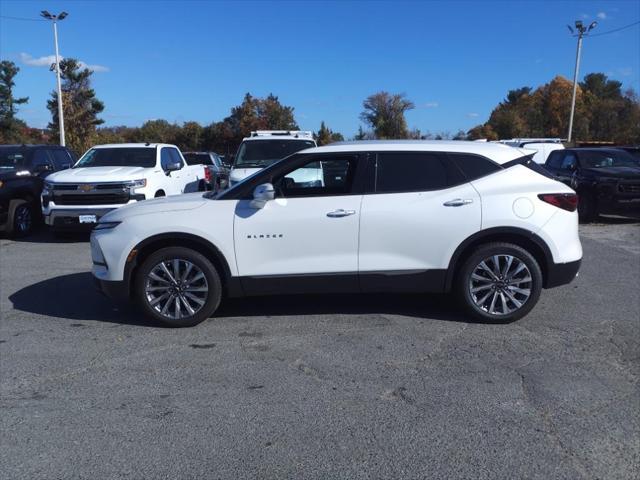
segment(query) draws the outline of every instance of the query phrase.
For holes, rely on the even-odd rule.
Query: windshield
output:
[[[100,167],[105,167],[128,166],[135,167],[152,168],[156,166],[156,147],[151,148],[98,148],[90,149],[76,164],[73,168]]]
[[[588,168],[598,168],[621,167],[637,167],[638,165],[637,161],[627,152],[620,150],[621,151],[585,152],[580,153],[580,161],[583,167]]]
[[[260,168],[265,167],[294,153],[304,149],[315,147],[315,143],[311,140],[284,140],[271,139],[267,140],[253,140],[242,142],[237,155],[234,168]]]
[[[183,156],[188,166],[189,165],[212,165],[212,161],[208,153],[183,153]]]
[[[23,149],[19,147],[5,146],[0,146],[0,170],[4,170],[15,169],[22,165],[24,159],[25,153]]]

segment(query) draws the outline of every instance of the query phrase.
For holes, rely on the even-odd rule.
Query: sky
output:
[[[565,26],[578,20],[599,22],[591,37],[584,40],[581,73],[602,72],[640,92],[640,24],[609,34],[595,36],[640,20],[640,0],[618,1],[262,1],[28,1],[0,0],[0,59],[14,61],[21,69],[16,78],[15,96],[29,96],[29,103],[22,106],[18,116],[34,127],[44,128],[51,118],[45,104],[55,86],[55,76],[49,69],[54,51],[51,22],[7,18],[39,19],[40,10],[70,13],[59,25],[60,55],[79,59],[95,71],[92,84],[106,108],[101,116],[107,125],[138,126],[150,119],[165,119],[171,122],[197,121],[204,125],[227,117],[232,107],[239,104],[246,92],[262,97],[272,93],[293,108],[300,128],[317,131],[321,121],[350,138],[361,124],[362,101],[379,90],[405,94],[417,107],[406,114],[409,127],[432,133],[464,131],[487,120],[491,111],[510,89],[544,84],[557,75],[573,78],[576,42]]]

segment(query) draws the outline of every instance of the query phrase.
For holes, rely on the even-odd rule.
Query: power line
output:
[[[605,35],[613,33],[629,28],[638,24],[640,24],[640,20],[635,22],[619,28],[604,32],[596,34],[590,34],[589,37],[593,37]]]
[[[5,19],[15,20],[24,21],[34,21],[41,22],[46,20],[40,19],[31,18],[17,17],[0,15],[0,18]]]

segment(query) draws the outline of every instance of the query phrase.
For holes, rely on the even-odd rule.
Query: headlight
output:
[[[44,184],[42,192],[43,195],[45,196],[49,195],[49,194],[53,188],[53,186],[51,182],[49,182],[45,181]]]
[[[147,180],[145,179],[137,179],[139,180],[134,180],[126,183],[127,186],[134,190],[140,188],[145,188],[147,184]]]
[[[97,223],[93,230],[101,230],[112,229],[114,228],[122,222],[99,222],[101,223]]]

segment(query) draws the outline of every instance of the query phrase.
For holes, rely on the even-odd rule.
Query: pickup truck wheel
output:
[[[523,317],[534,307],[540,296],[543,280],[541,270],[535,258],[526,250],[516,245],[507,243],[491,243],[478,247],[475,251],[463,264],[457,277],[456,286],[457,293],[469,313],[478,320],[494,323],[507,323]]]
[[[28,235],[33,231],[35,219],[33,209],[31,204],[25,200],[19,199],[11,200],[9,207],[9,217],[8,221],[9,229],[9,234],[15,237],[22,237]]]
[[[204,256],[197,251],[181,247],[167,247],[159,250],[151,255],[142,263],[135,280],[135,294],[138,302],[147,315],[169,326],[176,327],[185,327],[197,325],[211,316],[220,305],[222,290],[221,279],[214,265]]]

